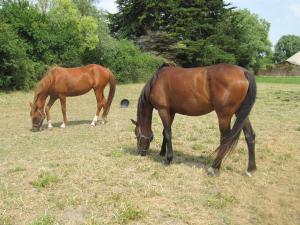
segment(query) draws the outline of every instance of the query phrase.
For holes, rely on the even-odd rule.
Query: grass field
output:
[[[92,225],[103,224],[228,224],[273,224],[300,224],[300,85],[258,83],[258,98],[250,118],[257,135],[257,170],[252,177],[246,176],[247,156],[245,140],[241,138],[235,151],[227,158],[219,175],[215,177],[208,176],[205,169],[211,164],[213,150],[217,147],[219,138],[217,119],[214,113],[200,117],[192,117],[176,116],[173,129],[174,164],[165,167],[164,160],[158,155],[162,138],[162,126],[156,111],[154,114],[153,129],[155,137],[148,155],[144,157],[138,156],[135,149],[136,143],[132,125],[129,119],[136,117],[136,103],[142,84],[119,85],[106,125],[89,126],[95,110],[95,99],[92,92],[86,95],[67,99],[67,111],[69,123],[66,129],[59,128],[62,117],[58,101],[53,107],[52,115],[55,128],[32,134],[28,102],[33,99],[33,93],[16,92],[8,94],[0,93],[0,225],[16,225],[88,224]],[[117,106],[122,98],[129,98],[131,102],[129,109],[121,109]]]
[[[300,84],[300,76],[256,76],[256,78],[257,82],[262,83],[274,83],[291,84]]]

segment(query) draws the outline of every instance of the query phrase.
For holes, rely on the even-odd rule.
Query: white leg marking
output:
[[[60,127],[63,128],[67,127],[66,126],[65,123],[62,123]]]
[[[250,172],[246,171],[246,175],[249,177],[252,177],[252,174]]]
[[[215,172],[213,168],[211,167],[209,168],[207,169],[209,170],[207,170],[210,175],[215,175]]]
[[[49,129],[53,128],[52,123],[52,121],[50,119],[48,122],[48,128],[51,128]]]
[[[95,126],[98,119],[98,117],[99,116],[95,115],[91,124],[91,126]]]

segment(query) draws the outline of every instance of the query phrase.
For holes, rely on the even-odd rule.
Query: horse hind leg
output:
[[[230,132],[230,128],[231,120],[232,116],[224,116],[218,115],[219,126],[220,134],[220,146],[222,145],[222,141],[225,136]],[[208,173],[212,175],[214,175],[216,170],[219,170],[221,166],[224,156],[224,154],[218,150],[217,155],[212,164],[212,166],[208,169]]]
[[[103,108],[103,112],[101,118],[101,123],[104,124],[107,122],[107,116],[109,108],[107,104],[107,99],[106,101],[105,97],[103,97],[102,104]]]
[[[103,93],[101,90],[97,89],[96,91],[95,89],[95,94],[97,103],[96,112],[94,117],[91,123],[92,126],[95,126],[98,120],[99,115],[101,110],[103,106],[103,102],[102,104],[104,98]]]
[[[249,173],[255,170],[256,170],[255,153],[255,134],[251,124],[249,118],[247,118],[245,124],[243,128],[243,130],[247,144],[248,150],[248,164],[247,175],[250,176],[252,175]]]

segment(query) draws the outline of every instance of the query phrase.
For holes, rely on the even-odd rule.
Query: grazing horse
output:
[[[242,129],[244,133],[248,148],[249,157],[248,166],[248,172],[252,171],[256,169],[255,156],[255,134],[248,117],[256,98],[256,82],[254,76],[245,69],[238,66],[226,64],[219,64],[205,67],[192,68],[168,67],[162,66],[145,85],[139,97],[137,111],[137,121],[131,120],[135,125],[135,132],[138,150],[141,155],[145,155],[153,138],[153,134],[151,128],[153,108],[157,109],[163,125],[163,139],[160,153],[161,157],[166,155],[167,163],[171,163],[173,156],[171,126],[176,113],[192,116],[198,116],[206,114],[212,111],[216,112],[218,119],[221,137],[219,146],[216,150],[216,157],[213,162],[212,167],[207,171],[212,174],[219,169],[224,158],[236,145]],[[232,129],[230,126],[232,118],[235,113],[236,119]]]
[[[46,113],[48,124],[48,128],[52,128],[50,113],[50,108],[58,98],[60,100],[63,117],[63,122],[61,126],[64,129],[67,123],[66,110],[66,97],[83,95],[92,89],[94,90],[97,102],[96,114],[91,124],[91,125],[95,126],[101,109],[103,106],[102,122],[105,123],[107,115],[115,93],[116,81],[114,76],[110,70],[99,65],[94,64],[73,68],[65,68],[57,66],[51,67],[47,72],[39,83],[36,89],[33,103],[30,103],[31,109],[32,127],[32,131],[40,131]],[[105,87],[109,82],[110,86],[109,95],[107,101],[106,100],[103,93]],[[48,96],[50,97],[44,112],[45,103]]]

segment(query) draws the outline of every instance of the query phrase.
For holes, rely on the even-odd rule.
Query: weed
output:
[[[207,207],[217,209],[221,209],[225,208],[228,204],[233,204],[238,202],[238,200],[233,196],[229,196],[224,194],[220,192],[216,193],[218,194],[214,194],[207,197],[204,203],[204,206]]]
[[[32,182],[32,184],[34,187],[43,188],[47,187],[54,183],[57,183],[59,180],[57,176],[58,175],[51,174],[48,172],[44,172],[39,175],[39,176],[36,180]]]
[[[16,167],[12,169],[8,170],[8,173],[14,173],[19,172],[26,171],[26,168],[21,167],[17,166],[19,167]]]
[[[143,217],[144,216],[144,212],[134,207],[130,204],[126,204],[122,209],[119,214],[118,216],[118,220],[120,224],[128,224],[129,222],[130,221],[137,220]]]
[[[0,224],[3,225],[12,225],[13,224],[11,218],[2,216],[0,214]]]
[[[55,222],[54,218],[48,215],[43,215],[45,216],[42,216],[36,219],[34,222],[30,223],[30,225],[54,225],[55,223]]]

